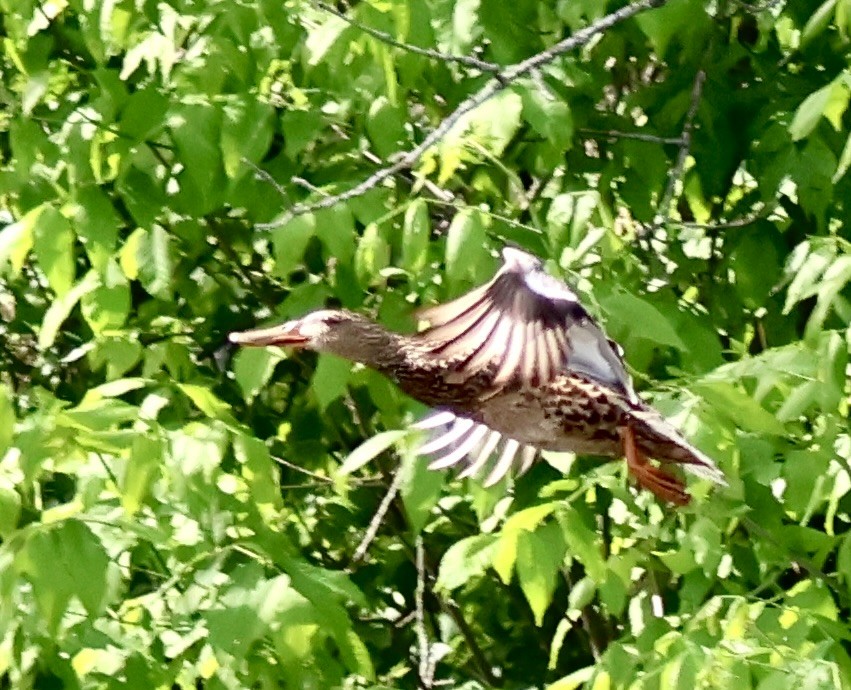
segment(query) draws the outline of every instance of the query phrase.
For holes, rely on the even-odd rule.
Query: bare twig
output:
[[[287,468],[311,477],[321,482],[329,484],[333,484],[333,479],[329,477],[313,472],[296,464],[290,462],[280,457],[272,455],[271,458],[278,464]]]
[[[332,207],[339,203],[362,195],[401,171],[413,167],[423,154],[444,137],[463,116],[508,87],[514,82],[551,62],[561,55],[589,43],[594,37],[615,25],[641,12],[664,5],[668,0],[639,0],[606,16],[547,49],[521,62],[508,67],[497,76],[491,79],[480,89],[465,100],[432,131],[419,145],[399,156],[394,163],[378,170],[361,182],[347,190],[311,203],[298,204],[292,207],[276,222],[257,225],[258,229],[272,229],[284,225],[294,217],[315,211]]]
[[[369,524],[366,532],[362,540],[356,549],[352,558],[352,563],[356,563],[364,558],[370,546],[374,540],[387,512],[400,489],[403,475],[401,466],[395,473],[392,481],[384,497]]]
[[[486,685],[492,687],[502,687],[502,681],[494,672],[484,652],[478,642],[474,632],[457,603],[449,596],[440,596],[432,590],[423,588],[423,605],[425,605],[426,595],[448,614],[452,619],[464,640]],[[398,494],[398,487],[394,490],[393,486],[401,475],[398,470],[382,506],[387,505],[384,512],[391,506],[403,521],[408,520],[403,504],[398,498],[387,498]],[[436,569],[423,542],[422,549],[422,571],[425,577],[432,581],[436,576]],[[414,549],[402,538],[401,540],[418,569],[419,552],[410,553]],[[381,511],[380,507],[370,526],[370,530],[375,523],[374,532],[378,529],[376,519]],[[377,522],[384,518],[383,513]],[[417,615],[415,610],[415,620]]]
[[[321,196],[328,196],[328,193],[321,189],[317,187],[303,177],[295,176],[290,179],[293,183],[304,188],[313,193],[317,194]]]
[[[743,227],[770,216],[777,207],[777,205],[773,205],[764,208],[758,212],[728,221],[724,221],[704,223],[677,221],[669,221],[674,224],[682,227],[711,230],[714,229],[725,229]]]
[[[483,651],[477,642],[471,626],[465,619],[459,606],[451,597],[437,599],[442,607],[450,616],[464,639],[465,643],[472,654],[480,671],[489,686],[500,687],[504,684],[501,679],[495,675]]]
[[[253,169],[255,174],[258,178],[271,185],[282,198],[288,201],[292,201],[285,188],[276,181],[272,175],[252,161],[245,157],[240,160]]]
[[[782,0],[770,0],[760,3],[748,3],[741,0],[736,0],[740,6],[750,12],[757,13],[773,9],[777,5],[784,1]]]
[[[692,89],[690,106],[685,119],[679,145],[680,146],[675,164],[669,172],[665,191],[657,208],[657,212],[652,225],[653,232],[661,227],[670,217],[670,210],[677,184],[682,178],[686,161],[690,150],[691,142],[691,136],[705,78],[704,70],[699,70],[695,76]]]
[[[615,138],[632,139],[652,143],[664,145],[680,145],[682,142],[682,137],[664,137],[637,132],[626,132],[615,130],[599,130],[587,128],[580,128],[575,131],[581,134],[585,134],[610,138]]]
[[[425,580],[426,578],[424,549],[422,536],[418,535],[415,542],[416,556],[417,584],[415,592],[416,632],[418,641],[419,659],[418,669],[419,677],[419,688],[432,689],[436,664],[432,659],[425,622],[424,605]]]
[[[452,55],[431,49],[423,48],[394,39],[390,34],[376,29],[348,16],[334,7],[320,0],[315,0],[314,5],[324,11],[334,15],[356,28],[384,43],[404,50],[408,52],[435,59],[445,62],[454,62],[485,72],[499,73],[502,68],[500,65],[477,59],[473,57]]]
[[[587,636],[589,647],[595,662],[599,662],[609,643],[608,637],[605,632],[604,626],[598,614],[590,603],[582,607],[580,611],[580,618],[582,627]],[[567,568],[562,568],[562,574],[568,587],[571,591],[576,583],[570,572]]]

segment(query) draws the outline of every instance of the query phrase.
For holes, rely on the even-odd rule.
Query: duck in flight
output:
[[[515,248],[504,248],[502,266],[491,281],[450,302],[421,310],[418,315],[427,327],[413,335],[397,334],[362,316],[346,310],[321,310],[277,326],[230,334],[230,341],[241,345],[301,348],[330,353],[367,365],[392,379],[406,394],[432,407],[434,411],[414,426],[430,432],[418,454],[432,457],[430,468],[462,467],[461,476],[485,475],[485,485],[495,484],[513,469],[524,472],[543,450],[625,458],[636,483],[666,501],[682,506],[690,501],[683,479],[668,470],[673,464],[716,484],[727,485],[724,476],[711,459],[688,442],[669,422],[636,395],[617,344],[610,340],[567,285],[544,272],[542,263],[534,256]]]

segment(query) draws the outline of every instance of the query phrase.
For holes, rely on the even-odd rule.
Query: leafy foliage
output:
[[[849,687],[851,675],[851,437],[848,426],[851,269],[848,3],[673,0],[608,28],[577,50],[548,60],[463,116],[413,165],[359,195],[295,216],[287,210],[344,192],[414,148],[501,69],[533,56],[617,8],[612,2],[391,0],[360,3],[341,14],[308,0],[158,3],[0,0],[4,30],[0,132],[0,676],[4,688],[414,687],[444,680],[452,687]],[[331,303],[370,313],[391,328],[410,330],[412,305],[450,298],[490,276],[504,241],[530,249],[571,280],[621,344],[640,389],[725,469],[731,487],[711,493],[698,483],[692,507],[676,513],[629,486],[621,463],[554,454],[512,485],[491,488],[426,471],[397,431],[423,411],[378,375],[332,358],[231,349],[226,333]],[[353,558],[399,465],[399,489],[362,561]]]

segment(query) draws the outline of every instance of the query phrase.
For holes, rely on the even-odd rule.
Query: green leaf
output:
[[[400,494],[411,529],[414,534],[418,534],[428,523],[432,510],[441,496],[445,474],[429,470],[426,461],[417,455],[417,444],[410,439],[401,447],[402,462],[398,471],[402,472]]]
[[[595,666],[586,666],[563,677],[554,683],[547,686],[546,690],[575,690],[580,687],[584,687],[586,683],[590,681],[594,674]],[[605,687],[601,684],[600,688]],[[595,684],[594,688],[598,688]]]
[[[244,398],[248,401],[254,398],[267,383],[271,377],[278,362],[283,359],[282,355],[268,348],[241,348],[234,355],[232,367],[235,378],[240,387]]]
[[[600,300],[601,306],[609,316],[612,322],[623,324],[628,328],[629,335],[663,345],[667,345],[683,351],[687,349],[671,322],[661,311],[648,301],[630,293],[618,291]]]
[[[577,510],[571,507],[566,506],[557,511],[557,517],[570,553],[576,557],[585,567],[588,574],[595,583],[600,583],[606,578],[606,569],[605,562],[600,551],[600,545],[598,535],[586,523]]]
[[[369,223],[359,241],[355,256],[355,271],[359,282],[364,288],[378,281],[380,272],[390,264],[390,249],[389,245],[380,232],[377,224]]]
[[[758,433],[771,435],[784,436],[786,432],[784,425],[772,414],[765,409],[754,399],[736,387],[729,383],[718,381],[716,382],[701,382],[695,386],[695,392],[700,395],[720,413],[728,417],[738,426],[744,429]]]
[[[532,610],[537,626],[542,624],[544,615],[551,602],[567,547],[561,533],[561,529],[557,523],[551,522],[540,527],[533,532],[522,532],[519,536],[516,569],[520,586]]]
[[[587,576],[580,579],[570,590],[568,598],[568,610],[571,612],[579,612],[583,608],[592,602],[597,590],[597,583],[590,577]]]
[[[689,28],[695,26],[702,26],[705,19],[705,11],[702,4],[693,0],[674,0],[660,8],[638,14],[635,19],[638,26],[651,42],[656,53],[663,59],[674,37],[682,38],[683,34],[687,34]]]
[[[230,425],[237,426],[238,424],[234,418],[231,411],[231,406],[220,399],[208,388],[200,385],[184,383],[178,383],[177,386],[193,403],[199,410],[209,417],[214,419],[218,419]]]
[[[234,438],[233,445],[235,456],[245,467],[243,474],[249,484],[253,498],[259,506],[264,507],[268,505],[276,509],[280,509],[282,503],[281,492],[278,487],[277,472],[269,450],[263,441],[245,433],[237,433]]]
[[[142,435],[137,435],[133,442],[129,459],[126,464],[120,481],[121,499],[122,506],[129,516],[136,514],[143,504],[150,490],[151,485],[158,474],[163,461],[164,453],[164,447],[162,441],[154,437]]]
[[[16,420],[15,410],[13,402],[13,393],[9,386],[4,382],[0,382],[0,459],[4,456],[6,451],[12,444],[14,436]]]
[[[548,140],[558,151],[565,151],[571,148],[574,129],[572,115],[568,103],[560,99],[556,95],[545,88],[536,84],[521,91],[523,106],[523,116],[537,133]]]
[[[458,283],[469,277],[482,253],[485,240],[485,231],[479,211],[463,209],[454,216],[447,232],[446,247],[446,270],[449,280],[454,283]]]
[[[342,19],[331,15],[325,15],[321,24],[314,26],[308,34],[305,46],[307,61],[310,66],[315,66],[329,59],[328,54],[338,42],[342,43],[347,34],[347,29],[350,29],[350,25]]]
[[[19,273],[34,243],[34,229],[39,217],[45,209],[45,206],[40,206],[26,213],[20,220],[7,226],[0,231],[0,268],[7,262],[11,263],[13,274]]]
[[[825,271],[818,286],[817,301],[807,324],[807,335],[813,337],[822,329],[830,309],[833,305],[839,294],[851,280],[851,254],[838,257]]]
[[[16,569],[31,582],[37,606],[47,622],[49,629],[56,630],[72,596],[78,597],[90,616],[94,617],[101,613],[107,600],[107,569],[109,559],[101,543],[87,526],[76,520],[68,520],[61,523],[42,527],[31,532],[15,560]]]
[[[316,233],[316,217],[312,214],[306,214],[292,219],[284,225],[273,230],[272,237],[275,258],[274,273],[277,277],[286,278],[301,263],[306,248],[310,240]]]
[[[451,545],[441,558],[437,580],[435,585],[437,589],[450,592],[465,584],[472,578],[482,576],[491,565],[497,539],[496,535],[486,534],[480,534],[462,539]]]
[[[273,122],[274,111],[269,104],[250,99],[244,100],[234,98],[224,109],[224,119],[221,135],[221,144],[224,170],[227,176],[232,179],[237,177],[240,173],[247,173],[254,170],[245,165],[245,160],[254,163],[260,161],[268,149],[274,133]]]
[[[824,243],[813,246],[810,242],[806,241],[798,245],[789,257],[786,268],[786,274],[793,277],[787,291],[786,300],[783,309],[783,314],[788,314],[795,304],[816,294],[819,289],[821,276],[836,256],[836,249],[832,244]]]
[[[172,280],[174,273],[174,263],[172,258],[169,235],[165,229],[158,225],[154,225],[150,232],[145,233],[144,240],[140,247],[139,264],[139,280],[149,293],[163,299],[170,299]]]
[[[825,0],[819,7],[808,19],[801,33],[800,40],[802,48],[806,47],[813,39],[819,36],[830,26],[835,10],[837,4],[836,0]]]
[[[95,271],[89,271],[81,280],[61,297],[57,298],[46,311],[39,333],[38,343],[40,348],[45,349],[52,347],[58,334],[60,327],[83,296],[96,289],[100,284],[100,279]]]
[[[123,327],[130,313],[131,303],[130,287],[127,280],[116,263],[110,259],[104,267],[105,271],[101,278],[101,284],[94,290],[85,294],[81,299],[81,310],[86,321],[95,334],[100,334]]]
[[[815,128],[822,116],[827,117],[838,131],[841,127],[841,117],[847,107],[849,99],[849,91],[843,77],[836,80],[809,95],[796,110],[789,128],[793,141],[798,141],[810,135]]]
[[[320,409],[324,410],[333,402],[345,394],[352,371],[352,364],[347,360],[328,354],[321,354],[311,382],[311,387],[319,404]]]
[[[51,287],[59,298],[65,295],[72,287],[75,275],[74,234],[68,219],[52,206],[46,206],[38,216],[33,229],[34,235],[33,250],[37,261]]]
[[[518,543],[520,531],[532,531],[555,510],[557,504],[553,502],[548,502],[519,511],[510,517],[506,522],[500,534],[493,557],[493,566],[503,582],[507,585],[511,580],[512,573],[518,556]]]
[[[406,209],[403,224],[402,249],[402,256],[401,263],[402,267],[413,273],[417,273],[423,269],[426,263],[428,254],[428,244],[431,231],[428,207],[427,203],[421,199],[415,199]]]
[[[174,199],[187,212],[195,216],[203,216],[213,211],[219,206],[226,179],[220,145],[222,110],[206,105],[193,104],[179,106],[169,118],[168,123],[184,169],[176,177],[180,189]]]
[[[405,138],[405,122],[404,113],[401,109],[390,104],[385,96],[380,96],[371,103],[366,122],[366,131],[378,155],[382,158],[387,158],[402,149]]]
[[[348,207],[344,205],[338,205],[330,209],[321,210],[315,214],[316,222],[316,235],[322,242],[326,248],[329,256],[333,257],[341,264],[350,264],[354,258],[355,248],[354,217]]]
[[[18,529],[22,503],[20,494],[16,490],[12,483],[0,477],[0,535],[4,540],[8,540]]]
[[[346,475],[354,473],[409,433],[405,430],[392,430],[378,433],[367,440],[350,453],[338,470],[339,474]]]

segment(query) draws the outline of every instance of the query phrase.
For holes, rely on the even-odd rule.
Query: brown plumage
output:
[[[420,316],[429,326],[412,336],[393,333],[362,316],[343,310],[322,310],[275,327],[231,334],[231,341],[245,345],[281,345],[333,353],[370,366],[391,378],[410,396],[436,409],[416,426],[431,433],[419,452],[434,457],[431,468],[463,465],[462,476],[478,475],[488,466],[485,484],[494,484],[514,467],[525,472],[541,450],[564,451],[615,457],[624,455],[637,482],[663,499],[680,505],[690,501],[683,480],[648,462],[650,456],[664,464],[674,464],[723,486],[725,479],[712,460],[688,443],[662,416],[636,396],[617,345],[608,338],[566,284],[546,274],[537,258],[517,249],[503,250],[503,266],[490,282],[453,301],[421,310]]]

